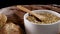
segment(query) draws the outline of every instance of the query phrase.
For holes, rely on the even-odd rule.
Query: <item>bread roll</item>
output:
[[[7,23],[3,28],[3,34],[23,34],[22,30],[19,26],[14,24],[15,23],[9,22],[11,23]]]
[[[2,14],[0,14],[0,28],[3,27],[4,24],[5,26],[7,19],[6,15]]]

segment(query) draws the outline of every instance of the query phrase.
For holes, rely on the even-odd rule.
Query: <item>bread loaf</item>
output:
[[[23,34],[22,30],[19,26],[14,24],[15,23],[10,22],[6,24],[3,28],[1,34],[3,31],[3,34]]]

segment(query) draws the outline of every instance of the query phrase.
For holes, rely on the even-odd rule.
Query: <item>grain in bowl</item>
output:
[[[29,14],[29,16],[27,18],[28,20],[34,23],[39,24],[51,24],[57,22],[59,19],[60,21],[60,17],[57,17],[57,16],[47,12],[44,12],[40,13],[35,13],[46,17],[45,19],[40,21],[34,16]]]

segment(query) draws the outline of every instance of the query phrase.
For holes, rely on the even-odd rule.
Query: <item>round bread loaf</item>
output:
[[[22,30],[19,26],[14,24],[15,23],[10,22],[8,23],[4,26],[2,30],[3,34],[23,34]]]

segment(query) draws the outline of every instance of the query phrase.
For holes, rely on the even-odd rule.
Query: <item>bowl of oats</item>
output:
[[[59,26],[58,28],[60,21],[60,14],[54,11],[50,10],[35,10],[31,11],[36,13],[36,14],[45,16],[46,18],[42,20],[40,20],[34,16],[28,13],[27,12],[24,16],[24,20],[25,28],[27,34],[57,34],[59,29]]]

